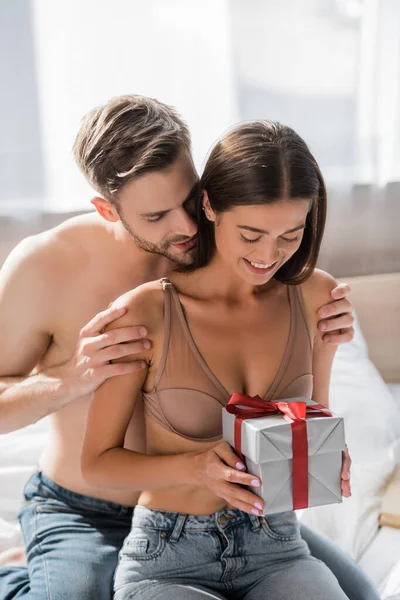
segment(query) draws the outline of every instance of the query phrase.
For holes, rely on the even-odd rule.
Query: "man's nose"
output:
[[[197,225],[193,217],[189,214],[182,208],[177,216],[177,220],[174,229],[175,229],[175,233],[189,237],[193,237],[197,232]]]

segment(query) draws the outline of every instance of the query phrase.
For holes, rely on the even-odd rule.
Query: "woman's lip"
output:
[[[194,247],[196,243],[196,238],[194,235],[194,237],[185,242],[178,244],[174,244],[172,245],[182,250],[186,250],[190,249]]]
[[[269,273],[269,272],[273,271],[277,264],[276,260],[270,267],[263,269],[258,268],[253,266],[249,260],[245,258],[244,259],[245,263],[251,272],[260,275],[264,275]]]

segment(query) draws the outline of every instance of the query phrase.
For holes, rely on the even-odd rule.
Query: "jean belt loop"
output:
[[[187,516],[188,515],[179,513],[175,523],[174,528],[170,537],[169,536],[169,541],[172,542],[176,542],[178,541],[184,527],[187,517]]]
[[[252,529],[252,531],[259,531],[261,528],[262,518],[252,514],[248,514],[249,519],[251,523]]]

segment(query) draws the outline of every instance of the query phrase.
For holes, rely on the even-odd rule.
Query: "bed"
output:
[[[334,362],[331,381],[330,403],[333,410],[344,416],[346,435],[353,461],[352,476],[352,497],[341,504],[307,510],[300,516],[304,521],[335,541],[359,563],[377,585],[383,600],[400,600],[400,529],[378,525],[382,502],[400,458],[400,273],[346,278],[352,289],[352,299],[357,313],[356,332],[353,343],[339,347]]]
[[[341,504],[310,509],[298,513],[301,519],[335,541],[360,564],[375,582],[384,600],[400,600],[400,529],[385,526],[380,527],[378,522],[382,501],[396,465],[400,460],[400,273],[386,275],[366,276],[346,279],[353,289],[353,300],[357,313],[356,334],[352,343],[339,348],[334,362],[331,384],[331,408],[345,417],[346,437],[353,460],[352,479],[353,496]],[[33,470],[46,439],[47,420],[44,419],[19,431],[0,436],[0,551],[22,542],[16,516],[24,484]]]

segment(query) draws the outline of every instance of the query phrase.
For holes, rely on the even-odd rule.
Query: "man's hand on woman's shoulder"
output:
[[[322,341],[326,343],[338,345],[350,342],[354,336],[354,330],[353,325],[354,321],[353,310],[353,306],[348,297],[351,291],[349,286],[344,283],[338,284],[332,276],[325,272],[319,269],[315,269],[308,281],[302,285],[305,298],[307,297],[307,308],[311,307],[311,315],[309,310],[307,310],[310,318],[309,322],[312,327],[316,325],[318,331],[320,332]]]
[[[104,329],[103,334],[106,338],[118,335],[118,331],[143,331],[143,339],[134,341],[136,345],[124,348],[121,344],[119,356],[113,356],[110,362],[114,363],[131,362],[148,362],[151,357],[151,350],[153,346],[154,335],[163,328],[163,293],[159,282],[151,282],[142,285],[125,293],[114,301],[110,307],[115,310],[123,310],[122,316],[111,323]]]

